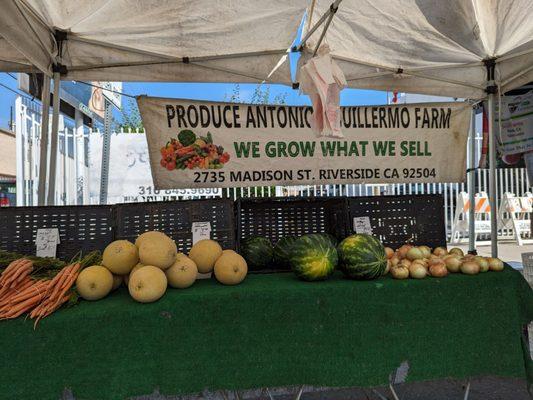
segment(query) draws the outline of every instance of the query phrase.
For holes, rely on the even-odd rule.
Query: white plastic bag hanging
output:
[[[318,50],[318,55],[314,57],[301,67],[299,73],[300,91],[310,96],[313,107],[313,113],[311,123],[312,130],[319,136],[330,137],[343,137],[340,124],[340,92],[347,84],[346,80],[342,71],[331,57],[329,53],[329,47],[324,45]]]

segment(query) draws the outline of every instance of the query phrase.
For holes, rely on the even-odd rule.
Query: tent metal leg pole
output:
[[[468,212],[469,214],[469,226],[468,230],[469,234],[469,254],[476,254],[476,243],[475,220],[475,179],[476,149],[475,124],[476,112],[475,108],[472,108],[471,124],[470,131],[470,151],[469,158],[470,160],[468,168],[469,168],[468,190],[470,207]]]
[[[109,169],[110,151],[111,130],[112,114],[112,105],[106,98],[104,101],[105,106],[104,123],[104,130],[102,146],[101,174],[100,181],[100,204],[107,204],[108,190]]]
[[[50,77],[43,73],[43,79],[42,96],[41,98],[42,104],[40,144],[39,170],[38,181],[38,205],[42,206],[46,204],[46,187],[47,179],[48,161],[47,157],[48,153],[49,114],[50,104]]]
[[[491,210],[490,216],[491,228],[491,257],[498,257],[498,246],[497,242],[498,238],[497,235],[498,231],[497,220],[496,187],[496,145],[494,127],[494,94],[490,93],[488,96],[488,113],[489,135],[489,199]]]
[[[58,139],[59,112],[60,98],[60,76],[59,72],[54,72],[53,77],[54,81],[53,104],[52,124],[51,137],[50,160],[48,192],[47,205],[55,205],[55,193],[56,175],[57,161]]]

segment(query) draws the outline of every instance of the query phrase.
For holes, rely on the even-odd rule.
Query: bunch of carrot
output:
[[[19,259],[9,264],[9,265],[0,276],[0,319],[7,319],[16,318],[25,313],[30,313],[30,317],[35,319],[35,327],[39,320],[49,315],[55,311],[68,301],[71,295],[70,290],[75,282],[81,268],[80,263],[75,263],[64,267],[60,271],[53,279],[35,280],[29,277],[33,269],[32,262],[26,259]]]
[[[31,280],[30,275],[33,270],[33,262],[23,258],[14,261],[10,263],[0,276],[0,302],[4,302],[3,301],[31,284]]]
[[[43,297],[43,298],[35,308],[31,311],[30,316],[32,319],[36,318],[34,326],[38,324],[39,320],[49,315],[55,311],[68,301],[71,295],[69,292],[76,280],[79,274],[81,267],[79,262],[65,267],[51,280]]]

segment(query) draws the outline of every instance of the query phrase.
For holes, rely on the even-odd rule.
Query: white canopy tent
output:
[[[305,0],[238,0],[213,2],[209,0],[188,1],[184,0],[165,1],[157,0],[11,0],[2,5],[0,36],[0,70],[44,72],[51,76],[55,65],[60,65],[61,78],[65,80],[137,81],[259,82],[266,80],[290,83],[288,62],[270,74],[292,43],[307,5]]]
[[[475,99],[486,97],[487,77],[486,62],[495,61],[496,84],[500,87],[502,93],[533,80],[533,1],[527,0],[342,0],[324,39],[329,45],[332,55],[343,71],[350,87],[384,90],[390,90]],[[313,11],[309,10],[310,20],[306,27],[312,26],[325,13],[329,12],[331,0],[317,0]],[[314,34],[306,44],[309,49],[313,49],[318,36]]]
[[[331,54],[344,72],[350,87],[400,91],[476,99],[488,98],[491,115],[495,93],[502,93],[533,80],[533,1],[527,0],[269,0],[194,1],[126,0],[11,0],[3,3],[0,15],[0,71],[42,72],[58,81],[62,79],[121,81],[271,82],[291,83],[286,51],[294,39],[301,18],[307,8],[308,20],[300,48],[306,60],[323,40],[330,46]],[[491,204],[495,204],[495,143],[492,122],[490,128]],[[57,122],[53,117],[51,164],[57,150]],[[496,240],[496,213],[492,212],[493,255],[497,253]],[[45,78],[43,100],[47,98]],[[55,168],[52,163],[50,169],[52,178]],[[42,135],[46,141],[46,129]]]

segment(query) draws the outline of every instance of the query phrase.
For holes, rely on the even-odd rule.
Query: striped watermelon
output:
[[[336,247],[338,243],[338,240],[332,234],[326,233],[321,233],[320,235],[324,236],[326,238],[331,242],[332,246]]]
[[[277,267],[290,267],[290,262],[291,248],[294,243],[299,237],[293,236],[287,236],[280,239],[276,244],[274,248],[274,261]]]
[[[327,279],[332,274],[338,263],[338,258],[336,249],[331,244],[330,239],[320,234],[308,234],[297,239],[291,246],[291,252],[290,261],[292,269],[299,279],[310,281],[314,281]]]
[[[348,278],[355,279],[374,279],[384,274],[386,268],[387,262],[384,246],[377,238],[366,234],[355,234],[344,239],[337,247],[339,258],[339,267]]]
[[[270,240],[264,237],[255,236],[245,239],[241,244],[241,254],[245,259],[250,270],[260,270],[269,266],[273,259],[273,248]]]

